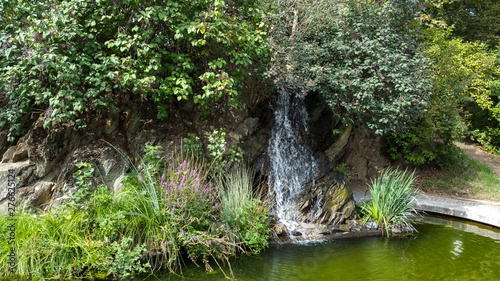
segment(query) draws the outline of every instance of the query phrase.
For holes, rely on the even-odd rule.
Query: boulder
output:
[[[377,230],[378,228],[378,224],[373,221],[370,221],[366,222],[364,226],[369,230]]]
[[[331,172],[321,179],[317,180],[315,184],[308,184],[304,190],[298,198],[300,214],[302,221],[309,223],[331,225],[339,224],[354,216],[355,204],[352,192],[349,186],[348,181],[344,174],[336,172]]]
[[[275,226],[275,232],[278,236],[283,237],[287,237],[288,235],[288,230],[285,224],[281,223]]]
[[[55,183],[49,182],[40,181],[29,187],[23,189],[23,192],[21,196],[26,206],[39,207],[49,202],[50,199],[54,190]]]
[[[390,165],[390,161],[382,152],[382,137],[375,134],[365,127],[362,126],[352,130],[349,140],[345,148],[346,151],[344,156],[345,162],[354,172],[351,176],[351,180],[359,180],[368,182],[372,179],[377,177],[383,169],[388,167]]]

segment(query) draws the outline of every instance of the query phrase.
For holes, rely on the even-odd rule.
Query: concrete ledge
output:
[[[451,197],[428,194],[421,192],[417,195],[414,208],[421,211],[436,213],[470,220],[500,228],[500,203],[490,201]],[[370,193],[365,190],[353,190],[353,193],[356,203],[371,199]]]
[[[500,204],[488,201],[459,198],[452,198],[421,193],[417,196],[416,200],[415,209],[430,212],[452,216],[466,219],[490,225],[500,228]]]

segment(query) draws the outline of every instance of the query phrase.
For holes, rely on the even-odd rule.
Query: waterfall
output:
[[[296,197],[302,190],[307,182],[312,181],[317,167],[311,152],[307,144],[307,137],[308,133],[307,122],[308,116],[303,99],[297,96],[290,90],[282,90],[279,95],[277,105],[275,109],[275,121],[272,129],[272,133],[268,147],[268,154],[270,158],[270,165],[269,184],[272,188],[275,198],[274,212],[289,229],[295,228],[292,223],[297,221],[299,212],[296,202]]]

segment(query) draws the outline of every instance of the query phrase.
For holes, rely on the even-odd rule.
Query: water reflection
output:
[[[394,237],[389,239],[375,237],[334,240],[272,246],[260,256],[239,258],[232,261],[234,274],[237,280],[266,280],[275,281],[282,280],[313,281],[330,280],[500,280],[500,247],[498,246],[500,230],[464,222],[450,220],[440,217],[426,217],[424,221],[418,223],[416,227],[419,232],[415,235],[405,238]],[[202,268],[185,270],[186,280],[227,280],[222,273],[207,275]],[[169,275],[145,278],[135,280],[183,280]]]

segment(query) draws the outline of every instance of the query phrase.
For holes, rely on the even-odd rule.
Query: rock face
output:
[[[207,116],[201,116],[200,110],[186,104],[182,106],[171,106],[167,120],[157,120],[155,105],[131,100],[123,106],[119,116],[100,119],[95,118],[87,120],[87,131],[78,130],[73,123],[60,124],[48,130],[43,127],[44,120],[43,115],[31,121],[27,133],[14,143],[7,142],[7,132],[0,132],[0,212],[7,209],[7,177],[9,169],[14,169],[17,187],[16,198],[21,205],[45,208],[49,206],[57,207],[62,202],[69,199],[78,189],[74,174],[78,169],[75,164],[81,162],[91,163],[95,170],[91,186],[105,185],[111,190],[121,189],[121,180],[131,169],[131,164],[140,167],[146,151],[146,145],[162,147],[160,152],[168,158],[175,150],[179,151],[184,137],[189,133],[197,134],[205,144],[214,129],[221,129],[227,133],[227,147],[237,144],[245,149],[245,145],[250,139],[255,138],[253,142],[254,149],[245,150],[252,157],[262,149],[267,140],[262,120],[243,109],[239,109],[222,102],[213,105],[211,113]]]
[[[383,156],[381,150],[381,137],[375,135],[363,127],[359,127],[352,130],[351,136],[345,150],[344,158],[347,165],[351,167],[354,172],[351,176],[351,180],[358,180],[365,181],[377,177],[381,170],[389,166],[390,162],[387,157]]]
[[[303,222],[327,225],[338,224],[343,223],[346,219],[350,219],[354,215],[355,205],[351,189],[349,187],[349,183],[344,174],[332,172],[319,180],[314,184],[308,184],[299,198],[299,209]]]
[[[226,132],[226,147],[230,149],[233,144],[241,147],[256,169],[260,171],[259,175],[265,183],[270,162],[266,156],[267,147],[271,134],[271,128],[273,121],[273,111],[268,99],[253,107],[252,113],[247,109],[238,109],[223,101],[211,104],[209,114],[204,116],[196,105],[188,103],[171,104],[166,120],[158,120],[155,105],[129,97],[120,106],[120,112],[117,116],[97,118],[93,116],[86,116],[87,130],[77,130],[75,124],[71,122],[54,126],[49,130],[43,127],[44,117],[33,114],[31,119],[26,122],[26,134],[13,143],[7,142],[7,132],[0,130],[0,211],[5,210],[7,205],[7,177],[9,169],[14,169],[17,183],[17,201],[22,205],[46,208],[50,206],[56,207],[62,202],[69,199],[78,189],[74,174],[77,170],[76,163],[85,162],[93,164],[95,170],[92,180],[93,186],[105,184],[109,189],[118,190],[121,186],[121,180],[125,174],[131,170],[130,164],[138,166],[142,163],[146,150],[146,145],[163,147],[160,152],[167,157],[182,146],[182,139],[189,133],[197,134],[205,145],[214,129],[221,129]],[[343,126],[334,118],[325,102],[316,94],[307,98],[306,103],[310,118],[308,122],[312,139],[311,148],[315,157],[320,164],[316,174],[316,186],[308,186],[311,195],[303,203],[306,216],[310,220],[333,223],[351,216],[355,203],[349,203],[351,195],[346,181],[331,173],[335,161],[345,159],[359,170],[358,175],[366,178],[373,170],[385,163],[379,161],[371,162],[359,155],[371,152],[370,148],[378,149],[371,144],[372,140],[368,134],[356,135],[356,130]],[[323,202],[324,209],[317,214],[311,209],[316,202]],[[362,152],[356,153],[357,148]]]

